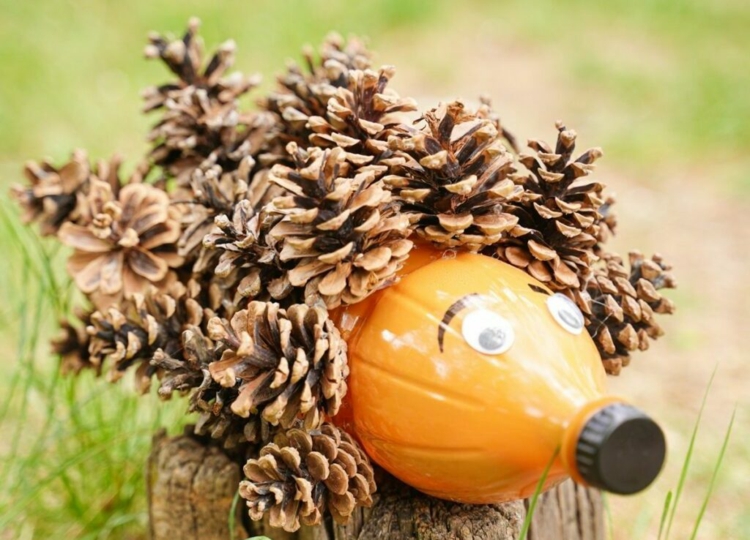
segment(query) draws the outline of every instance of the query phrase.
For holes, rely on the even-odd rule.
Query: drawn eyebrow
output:
[[[451,305],[446,311],[439,325],[438,332],[438,339],[439,349],[442,354],[444,345],[444,339],[445,333],[452,320],[459,312],[470,304],[469,300],[480,295],[477,293],[472,293],[462,297]]]
[[[543,294],[549,296],[550,292],[543,288],[538,286],[531,283],[527,284],[532,291]]]

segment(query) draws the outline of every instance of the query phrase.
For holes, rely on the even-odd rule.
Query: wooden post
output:
[[[517,540],[526,514],[526,500],[494,505],[463,505],[436,499],[423,495],[389,476],[379,482],[379,490],[372,508],[358,511],[345,527],[329,521],[317,527],[306,527],[293,534],[270,528],[267,523],[247,523],[243,520],[244,504],[240,501],[235,521],[235,540],[243,540],[249,536],[264,535],[275,540]],[[240,466],[215,447],[207,447],[192,437],[184,436],[169,438],[162,434],[156,436],[148,466],[148,487],[151,536],[153,540],[179,539],[190,540],[230,540],[228,516],[241,474]],[[603,507],[600,492],[584,488],[568,481],[542,495],[538,502],[528,540],[601,540],[605,539]]]

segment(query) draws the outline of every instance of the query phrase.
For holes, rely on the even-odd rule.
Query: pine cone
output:
[[[311,144],[321,147],[334,147],[339,146],[352,155],[349,160],[359,159],[362,164],[371,162],[370,156],[389,155],[388,138],[393,128],[401,124],[402,113],[411,112],[417,109],[416,101],[411,98],[402,98],[387,85],[396,72],[393,66],[383,66],[377,73],[371,70],[347,70],[346,75],[346,85],[336,89],[336,93],[328,100],[326,116],[310,116],[307,125],[313,132],[308,139]]]
[[[226,276],[238,267],[248,269],[248,276],[253,275],[253,287],[255,291],[252,296],[257,296],[263,286],[260,275],[264,266],[273,265],[275,258],[275,252],[264,244],[265,239],[261,229],[261,216],[253,211],[249,200],[241,200],[234,206],[231,216],[223,214],[217,216],[214,221],[214,226],[210,233],[204,237],[204,246],[209,249],[217,250],[220,254],[219,260],[213,271],[219,276]]]
[[[414,214],[418,224],[417,234],[442,248],[462,247],[475,251],[486,245],[495,243],[517,224],[517,218],[506,212],[504,205],[521,191],[508,177],[514,170],[512,156],[506,151],[494,122],[466,110],[462,102],[454,102],[431,110],[424,115],[425,127],[415,132],[391,138],[389,144],[408,160],[393,167],[395,173],[383,179],[405,203],[404,211]]]
[[[607,230],[603,228],[603,210],[602,185],[598,183],[584,183],[578,180],[588,175],[593,169],[593,163],[603,154],[600,148],[590,149],[573,161],[571,158],[575,148],[576,133],[557,122],[558,140],[554,150],[543,141],[531,140],[529,145],[537,155],[521,155],[519,159],[530,172],[513,175],[514,181],[525,189],[522,196],[507,208],[518,220],[517,225],[486,253],[496,255],[502,260],[525,270],[535,278],[556,290],[577,289],[588,275],[590,267],[596,260],[597,243],[605,239]],[[604,225],[614,226],[613,218],[608,218]]]
[[[272,170],[271,179],[290,194],[275,199],[266,209],[269,213],[284,217],[268,232],[269,245],[281,247],[279,257],[282,262],[294,264],[282,281],[272,284],[275,289],[286,290],[285,283],[295,287],[306,287],[305,295],[309,304],[319,295],[331,310],[341,304],[351,304],[361,300],[376,290],[393,282],[413,245],[407,238],[411,231],[408,217],[400,212],[378,178],[385,172],[385,166],[369,166],[357,168],[347,161],[347,154],[340,147],[324,151],[315,147],[302,152],[292,143],[288,148],[295,161],[296,169],[277,164]]]
[[[630,271],[626,269],[621,258],[612,254],[604,254],[602,258],[606,266],[595,271],[587,283],[584,291],[579,291],[574,294],[575,299],[587,319],[587,327],[599,350],[608,374],[619,374],[623,366],[627,366],[630,360],[629,355],[631,351],[648,349],[650,342],[664,334],[655,318],[655,314],[672,314],[675,305],[658,291],[663,288],[674,288],[676,284],[670,272],[671,268],[657,254],[646,260],[640,252],[632,251],[630,255]]]
[[[137,293],[120,307],[111,307],[105,311],[94,312],[90,318],[91,324],[87,329],[90,339],[89,351],[93,364],[100,367],[107,358],[113,361],[109,371],[109,379],[115,382],[133,365],[138,365],[137,378],[140,389],[145,392],[150,386],[152,375],[159,374],[157,368],[166,366],[150,363],[158,351],[158,358],[169,357],[181,359],[183,350],[182,333],[185,328],[199,325],[204,319],[204,311],[200,304],[192,297],[194,293],[179,282],[174,282],[164,292],[152,287],[143,294]],[[200,369],[192,375],[193,380],[202,380]]]
[[[10,191],[22,209],[22,218],[25,224],[40,222],[40,234],[44,236],[55,235],[64,222],[76,220],[77,200],[85,189],[89,176],[89,166],[86,153],[80,150],[73,153],[69,161],[59,168],[46,161],[40,163],[28,162],[24,168],[24,173],[29,185],[13,185]]]
[[[278,116],[278,123],[270,144],[272,150],[260,161],[265,165],[271,165],[280,161],[285,162],[287,157],[283,150],[289,142],[295,142],[304,147],[308,146],[312,132],[308,124],[310,117],[325,117],[328,109],[328,100],[336,95],[337,88],[347,87],[349,70],[364,70],[370,67],[369,53],[360,40],[351,39],[346,43],[339,35],[331,34],[325,40],[319,52],[320,57],[316,60],[311,47],[306,47],[303,51],[307,71],[296,64],[289,65],[286,72],[277,78],[277,89],[258,103],[261,108]]]
[[[237,170],[225,173],[218,165],[195,169],[188,187],[176,191],[172,196],[173,204],[177,205],[181,211],[182,234],[178,242],[178,254],[189,260],[197,259],[202,250],[204,237],[213,229],[216,216],[223,214],[231,214],[235,205],[247,196],[250,173],[255,164],[254,159],[249,156],[244,158]]]
[[[98,371],[99,366],[92,362],[89,351],[89,344],[90,338],[85,329],[91,324],[91,310],[83,309],[77,309],[72,318],[60,321],[61,334],[51,341],[52,352],[61,358],[60,368],[64,374],[72,373],[77,374],[85,369],[94,369]]]
[[[297,418],[303,418],[307,430],[319,426],[325,415],[332,416],[337,413],[347,389],[346,380],[348,373],[345,343],[324,308],[296,304],[284,310],[274,303],[251,302],[246,310],[238,311],[228,323],[215,317],[209,323],[209,337],[226,347],[220,359],[209,364],[209,370],[214,380],[226,388],[233,388],[239,385],[239,393],[231,406],[233,412],[245,419],[255,412],[272,425],[291,426]]]
[[[508,147],[517,154],[519,153],[518,145],[516,137],[514,135],[504,128],[499,115],[492,107],[491,99],[487,96],[479,96],[480,106],[477,111],[477,117],[480,118],[489,120],[494,126],[499,134],[506,142]]]
[[[179,267],[183,260],[176,252],[176,243],[181,233],[175,208],[171,207],[166,193],[148,184],[130,183],[115,193],[109,183],[90,177],[88,195],[80,202],[81,224],[65,222],[57,233],[62,243],[75,249],[67,264],[68,271],[81,291],[88,295],[97,309],[104,309],[121,299],[146,290],[149,285],[165,286],[171,268]]]
[[[182,185],[188,184],[192,172],[196,167],[217,164],[226,172],[236,169],[245,157],[254,155],[262,148],[267,134],[275,124],[273,116],[266,113],[238,111],[237,99],[260,83],[258,76],[246,77],[238,73],[225,77],[226,72],[234,62],[235,45],[233,41],[225,42],[204,66],[202,41],[197,36],[199,19],[192,19],[182,40],[170,41],[156,33],[152,35],[144,54],[149,58],[160,58],[179,79],[174,82],[144,90],[145,112],[164,108],[161,120],[154,126],[148,138],[155,144],[149,156],[154,163],[165,168]]]
[[[291,532],[298,530],[301,525],[316,525],[322,521],[324,513],[328,510],[337,522],[345,524],[356,506],[372,506],[372,495],[376,490],[372,467],[364,453],[347,433],[330,424],[324,424],[319,431],[307,433],[295,428],[277,436],[275,442],[269,444],[262,449],[258,458],[249,460],[243,469],[247,478],[240,483],[240,495],[246,500],[251,520],[261,520],[267,511],[270,525]]]

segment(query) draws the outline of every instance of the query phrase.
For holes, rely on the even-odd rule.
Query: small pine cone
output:
[[[158,358],[164,357],[181,358],[182,345],[181,338],[184,327],[200,325],[204,318],[204,312],[199,303],[191,297],[186,287],[177,281],[164,292],[153,287],[144,294],[136,294],[119,308],[113,306],[105,311],[94,312],[90,317],[91,325],[86,329],[89,336],[89,351],[93,364],[100,367],[107,358],[112,360],[108,376],[111,381],[117,381],[132,365],[137,365],[139,387],[144,392],[148,390],[152,376],[159,373],[159,365],[150,363],[158,351]]]
[[[220,166],[199,167],[193,171],[190,183],[186,188],[179,188],[171,195],[172,203],[180,208],[182,234],[177,244],[179,255],[189,260],[195,260],[202,251],[204,237],[213,229],[215,217],[221,214],[231,214],[235,204],[246,198],[251,172],[255,164],[254,158],[248,156],[242,160],[238,169],[230,172],[224,172]]]
[[[414,215],[418,221],[417,232],[419,236],[443,248],[463,247],[473,251],[497,242],[517,224],[518,218],[506,212],[505,205],[522,191],[508,177],[514,170],[512,155],[506,151],[494,122],[465,109],[463,103],[457,101],[430,111],[424,115],[425,127],[418,131],[391,137],[390,146],[407,161],[392,167],[394,174],[385,177],[384,181],[404,203],[404,211]]]
[[[638,252],[630,252],[630,271],[626,269],[621,258],[612,254],[605,254],[601,257],[606,266],[595,270],[583,290],[573,296],[587,319],[587,327],[599,350],[608,373],[618,375],[622,367],[629,365],[629,355],[632,351],[648,349],[651,341],[664,334],[656,319],[655,314],[672,314],[675,308],[673,303],[658,291],[664,288],[672,288],[676,286],[670,267],[657,254],[648,260]]]
[[[591,266],[596,260],[597,243],[606,239],[606,233],[614,224],[613,218],[606,219],[602,212],[608,209],[602,196],[603,185],[596,183],[584,183],[579,180],[593,172],[594,162],[603,155],[600,148],[590,149],[573,161],[572,156],[575,149],[576,133],[557,122],[558,138],[554,149],[541,140],[530,140],[529,145],[537,155],[523,154],[518,159],[529,171],[512,175],[513,179],[524,190],[521,197],[511,203],[507,210],[519,220],[516,226],[486,253],[498,256],[502,260],[525,270],[536,279],[559,291],[576,289],[586,280]]]
[[[209,437],[218,442],[226,449],[236,449],[249,444],[263,444],[272,439],[273,431],[271,425],[256,416],[245,419],[238,416],[230,409],[231,404],[237,397],[239,390],[235,387],[226,388],[214,381],[207,366],[217,358],[217,344],[208,338],[199,326],[186,328],[182,335],[183,353],[184,362],[164,367],[165,374],[158,392],[168,398],[174,390],[182,391],[186,390],[191,391],[189,411],[199,415],[194,429],[196,434]],[[151,363],[161,365],[162,359],[156,355]],[[166,362],[173,363],[172,359],[167,358]]]
[[[77,220],[77,200],[86,189],[90,171],[86,153],[80,150],[73,153],[71,159],[65,164],[58,168],[46,161],[40,163],[28,162],[24,168],[24,174],[28,182],[28,185],[13,185],[10,193],[17,201],[22,210],[22,218],[25,223],[39,222],[41,236],[55,235],[64,222]]]
[[[262,163],[269,166],[278,162],[286,162],[287,158],[284,149],[290,141],[305,147],[309,144],[309,138],[312,132],[308,123],[311,117],[326,117],[329,99],[335,96],[338,88],[346,87],[348,83],[348,71],[353,70],[364,70],[370,67],[369,53],[360,40],[350,39],[347,43],[339,35],[331,34],[325,40],[319,52],[319,58],[315,59],[312,47],[306,47],[303,51],[306,70],[294,63],[288,66],[286,73],[278,77],[276,90],[258,102],[261,108],[277,115],[278,123],[270,141],[271,152],[263,158]]]
[[[162,118],[153,128],[149,136],[154,145],[149,157],[155,164],[161,166],[182,185],[188,185],[193,168],[217,164],[228,172],[237,168],[244,157],[256,154],[264,144],[267,133],[273,128],[275,121],[271,114],[238,111],[238,98],[259,84],[259,76],[246,77],[239,73],[224,76],[234,62],[235,44],[230,40],[223,44],[204,65],[203,43],[197,35],[199,20],[192,19],[183,38],[171,41],[158,34],[152,34],[144,55],[149,58],[159,58],[178,77],[177,81],[146,89],[143,94],[145,102],[144,111],[163,110]]]
[[[93,363],[89,351],[89,344],[90,338],[85,328],[91,324],[91,310],[77,309],[71,319],[65,319],[60,322],[61,335],[51,341],[52,352],[60,357],[61,361],[60,366],[63,373],[77,374],[85,369],[95,369],[98,375],[101,366]]]
[[[363,164],[371,161],[366,156],[374,156],[378,157],[389,154],[388,139],[392,129],[402,123],[403,113],[414,111],[418,108],[416,102],[413,98],[402,98],[387,85],[395,73],[393,66],[384,66],[377,72],[370,70],[349,70],[346,75],[347,79],[346,85],[337,89],[335,94],[328,100],[326,116],[310,116],[307,126],[313,131],[308,140],[313,145],[323,147],[334,147],[339,146],[351,154],[358,155]]]
[[[283,279],[273,284],[275,289],[286,290],[286,285],[305,288],[306,301],[313,304],[319,296],[331,310],[341,304],[350,304],[360,301],[376,290],[393,282],[414,244],[407,239],[412,229],[408,216],[400,212],[379,178],[385,170],[385,166],[367,166],[358,168],[347,161],[347,153],[339,147],[328,150],[312,148],[305,153],[290,143],[289,150],[295,161],[295,168],[278,165],[272,169],[271,180],[286,190],[289,195],[276,198],[265,210],[282,218],[268,233],[269,244],[281,247],[279,257],[282,263],[294,264]]]
[[[290,427],[298,418],[303,420],[307,430],[319,426],[325,414],[330,417],[337,413],[347,389],[346,380],[348,369],[345,344],[325,309],[296,303],[284,311],[276,303],[251,302],[246,310],[238,311],[229,322],[215,318],[209,321],[209,337],[225,346],[220,359],[209,364],[209,370],[214,380],[225,388],[238,388],[239,393],[231,405],[232,412],[246,419],[256,413],[269,424]]]
[[[205,236],[203,241],[204,251],[194,267],[195,271],[212,271],[218,279],[224,279],[233,285],[225,293],[234,290],[235,295],[232,300],[236,305],[244,299],[253,299],[266,296],[271,282],[280,276],[281,271],[278,267],[276,252],[266,245],[266,237],[262,230],[261,215],[253,211],[250,200],[242,200],[235,205],[230,216],[223,214],[218,215],[214,221],[214,226],[210,233]]]
[[[345,432],[330,424],[324,424],[320,429],[309,433],[298,429],[293,429],[279,434],[273,442],[261,449],[259,457],[248,461],[244,468],[246,479],[240,483],[240,494],[246,501],[251,519],[258,521],[268,512],[270,525],[292,533],[303,525],[318,525],[327,510],[338,523],[346,523],[356,506],[372,506],[372,495],[376,490],[372,467],[367,457],[354,440]]]

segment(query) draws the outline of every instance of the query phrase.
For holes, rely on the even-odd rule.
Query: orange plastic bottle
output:
[[[577,481],[620,493],[632,493],[649,485],[661,468],[666,450],[663,434],[655,423],[636,409],[605,393],[605,375],[596,346],[586,331],[580,311],[564,296],[554,293],[522,271],[489,257],[471,253],[447,254],[422,246],[413,251],[398,283],[349,308],[333,313],[348,343],[350,368],[349,392],[337,421],[356,435],[373,460],[405,483],[435,497],[470,503],[489,503],[529,497],[548,468],[545,490],[571,475]]]

